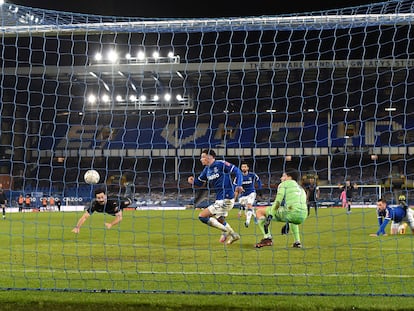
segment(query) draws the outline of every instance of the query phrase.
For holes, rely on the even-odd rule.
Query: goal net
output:
[[[365,208],[363,207],[371,208],[375,208],[377,203],[378,199],[382,197],[383,190],[381,185],[356,185],[354,190],[352,191],[351,204],[353,208]],[[341,194],[343,190],[343,186],[339,185],[325,185],[321,186],[317,186],[318,194],[317,203],[319,207],[342,207]]]
[[[379,227],[374,207],[380,195],[393,205],[402,194],[410,205],[413,199],[414,109],[414,90],[412,46],[414,11],[412,1],[388,1],[371,5],[319,12],[275,16],[185,19],[158,19],[96,16],[46,10],[4,3],[0,6],[1,54],[0,181],[7,197],[4,219],[0,229],[1,289],[192,293],[209,294],[370,295],[413,296],[414,274],[406,265],[412,261],[412,238],[404,235],[370,237]],[[312,213],[300,227],[302,249],[292,249],[293,235],[279,235],[283,223],[272,222],[273,246],[257,249],[253,246],[264,237],[253,221],[246,229],[243,214],[238,218],[237,207],[230,211],[227,220],[242,238],[228,246],[219,243],[220,232],[198,221],[200,210],[215,201],[215,194],[210,188],[194,189],[186,180],[201,173],[200,152],[206,148],[215,150],[217,157],[239,166],[245,161],[260,178],[262,187],[255,207],[268,206],[274,200],[281,175],[286,168],[296,168],[302,176],[303,186],[313,179],[328,202],[339,198],[337,185],[350,181],[358,185],[354,195],[362,204],[354,204],[351,215],[338,208],[321,208],[317,216]],[[95,213],[85,221],[78,234],[72,232],[98,187],[104,187],[112,197],[133,197],[133,204],[123,211],[123,221],[109,229],[104,225],[114,219],[111,215]],[[101,179],[98,185],[87,185],[82,176],[89,169],[98,170]]]

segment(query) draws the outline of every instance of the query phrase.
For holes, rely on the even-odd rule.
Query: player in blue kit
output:
[[[379,226],[378,231],[374,234],[370,234],[370,236],[374,236],[387,235],[385,230],[390,220],[392,220],[391,235],[398,234],[398,229],[402,222],[407,222],[413,233],[414,231],[414,217],[413,212],[411,209],[401,205],[392,207],[388,206],[386,200],[382,198],[377,201],[377,215]]]
[[[255,173],[249,171],[249,166],[247,162],[243,162],[240,167],[243,174],[243,183],[242,181],[243,191],[239,196],[240,210],[237,216],[241,217],[242,210],[245,210],[246,219],[245,222],[245,227],[249,226],[252,216],[256,217],[253,205],[256,199],[256,195],[261,193],[262,188],[262,184],[259,176]],[[255,188],[256,184],[258,188]]]
[[[196,178],[193,176],[188,177],[188,181],[191,185],[212,187],[216,194],[216,199],[214,203],[199,213],[199,220],[208,225],[217,228],[223,232],[219,242],[231,244],[241,238],[226,221],[227,214],[233,207],[237,196],[243,191],[242,184],[243,177],[240,169],[236,166],[226,161],[220,160],[216,160],[216,155],[214,151],[210,149],[206,149],[201,152],[200,161],[204,166],[204,168],[200,175]],[[232,174],[235,175],[234,186],[232,180]]]

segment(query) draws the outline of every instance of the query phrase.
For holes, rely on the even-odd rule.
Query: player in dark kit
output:
[[[103,213],[115,216],[115,219],[109,223],[105,223],[106,229],[111,229],[115,225],[122,221],[122,215],[123,209],[130,205],[132,202],[132,200],[128,198],[122,198],[116,197],[112,198],[108,198],[104,189],[97,189],[95,192],[95,198],[82,216],[78,221],[76,227],[72,229],[72,232],[77,234],[80,230],[80,228],[87,219],[95,212],[99,213]]]
[[[2,184],[0,184],[0,205],[2,209],[2,218],[5,219],[6,217],[6,210],[7,198]]]

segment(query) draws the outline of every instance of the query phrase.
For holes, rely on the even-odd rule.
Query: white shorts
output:
[[[396,222],[392,221],[391,225],[390,232],[392,235],[395,231],[395,233],[398,233],[399,228],[402,223],[404,223],[403,221],[401,222]]]
[[[411,208],[407,208],[406,217],[405,216],[404,221],[406,221],[411,229],[413,230],[414,228],[414,212]]]
[[[222,217],[220,216],[226,217],[228,216],[228,212],[234,207],[235,200],[233,199],[225,199],[223,200],[217,200],[211,205],[207,208],[212,215],[216,218]]]
[[[253,205],[256,199],[256,192],[253,192],[248,195],[239,197],[238,201],[242,206]]]

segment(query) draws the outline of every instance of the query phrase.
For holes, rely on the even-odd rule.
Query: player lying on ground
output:
[[[72,232],[77,234],[80,230],[80,228],[89,217],[95,212],[100,213],[104,213],[110,215],[115,216],[115,219],[111,222],[105,223],[105,228],[110,229],[115,225],[122,221],[123,209],[130,205],[132,202],[132,200],[128,198],[120,198],[116,197],[110,198],[107,197],[105,189],[96,189],[95,192],[95,198],[82,216],[78,221],[76,227],[72,229]]]

